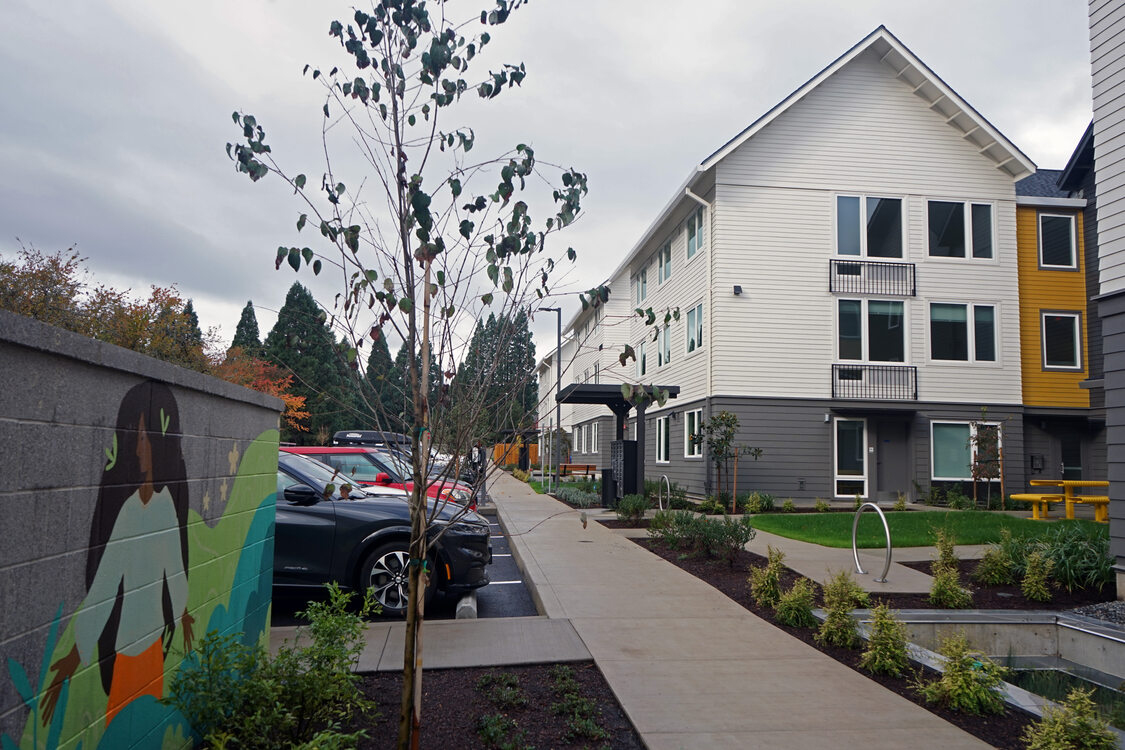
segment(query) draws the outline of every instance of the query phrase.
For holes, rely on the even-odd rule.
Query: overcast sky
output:
[[[145,294],[149,285],[176,285],[195,305],[204,327],[217,326],[229,341],[245,301],[253,299],[264,337],[293,280],[299,279],[328,301],[336,290],[323,281],[272,266],[277,246],[309,243],[294,231],[298,208],[277,178],[254,183],[234,172],[223,147],[238,136],[229,116],[235,109],[258,116],[279,159],[316,168],[323,94],[300,75],[305,63],[330,69],[344,53],[326,34],[330,20],[351,18],[353,3],[299,0],[3,0],[0,9],[0,256],[13,256],[19,240],[46,252],[76,246],[99,281]],[[590,189],[584,216],[564,237],[580,254],[574,290],[600,283],[616,266],[696,164],[882,23],[1042,168],[1062,168],[1091,117],[1087,6],[1084,0],[946,0],[940,4],[891,0],[533,0],[496,32],[486,63],[524,61],[528,74],[521,90],[469,111],[480,148],[495,154],[521,141],[534,145],[537,157],[587,172]],[[541,353],[555,342],[553,317],[537,322]],[[468,17],[488,3],[451,2]]]

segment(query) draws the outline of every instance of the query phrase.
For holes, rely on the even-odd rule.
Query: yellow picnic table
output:
[[[1028,484],[1038,487],[1061,487],[1064,494],[1039,494],[1013,495],[1013,499],[1028,500],[1032,502],[1033,519],[1048,518],[1048,502],[1065,502],[1066,518],[1074,519],[1074,504],[1083,503],[1094,505],[1095,521],[1108,523],[1108,509],[1109,497],[1102,495],[1080,495],[1075,493],[1076,489],[1093,487],[1108,488],[1110,482],[1098,480],[1031,479]],[[1040,515],[1040,506],[1042,506],[1042,515]]]

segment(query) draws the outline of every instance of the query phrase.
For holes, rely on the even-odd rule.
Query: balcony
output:
[[[883,295],[892,296],[916,296],[915,273],[915,265],[911,263],[902,263],[856,260],[840,260],[832,259],[830,263],[830,291],[834,293]]]
[[[913,366],[896,365],[832,364],[832,397],[836,399],[854,399],[888,401],[902,401],[917,400],[917,368]]]

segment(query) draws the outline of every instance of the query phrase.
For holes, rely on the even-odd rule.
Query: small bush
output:
[[[946,492],[946,504],[949,509],[954,510],[965,510],[974,508],[975,504],[973,500],[962,492],[959,487],[954,487]]]
[[[1023,737],[1027,750],[1114,750],[1117,746],[1116,737],[1106,721],[1099,716],[1091,697],[1092,691],[1086,691],[1076,688],[1070,692],[1060,708],[1046,707],[1041,719],[1027,728]]]
[[[635,526],[639,526],[643,518],[646,511],[651,507],[648,499],[644,495],[635,494],[631,495],[626,495],[619,500],[616,509],[617,517],[621,520],[625,521]]]
[[[934,545],[937,549],[938,557],[933,561],[932,570],[936,572],[940,569],[948,569],[959,570],[959,560],[956,555],[955,548],[955,539],[943,529],[939,528],[933,529],[934,539]]]
[[[1037,550],[1028,557],[1026,568],[1021,584],[1021,591],[1026,598],[1032,601],[1048,602],[1053,598],[1049,579],[1053,566],[1053,561],[1045,557],[1043,553]]]
[[[857,493],[854,497],[853,509],[859,510],[863,503],[861,496]]]
[[[507,709],[522,707],[528,705],[528,699],[519,686],[518,677],[511,673],[501,673],[489,672],[478,679],[476,687],[484,693],[486,698],[497,707]]]
[[[826,607],[830,607],[835,603],[840,603],[850,609],[854,608],[867,607],[870,602],[869,594],[857,583],[849,571],[843,570],[830,578],[828,583],[823,586],[823,595]]]
[[[699,502],[697,508],[698,512],[710,515],[722,515],[726,513],[729,508],[722,501],[713,497],[709,497]]]
[[[1100,591],[1104,586],[1114,580],[1113,560],[1110,556],[1108,527],[1091,527],[1074,523],[1060,523],[1047,534],[1045,556],[1052,561],[1052,577],[1068,590],[1095,588]]]
[[[860,641],[855,620],[851,616],[851,610],[857,607],[868,606],[869,596],[856,582],[849,571],[844,570],[834,576],[823,587],[826,616],[815,637],[817,643],[847,648],[855,648]]]
[[[685,510],[674,510],[656,513],[648,531],[650,538],[657,539],[665,546],[671,549],[690,549],[698,551],[701,547],[702,527],[707,519]]]
[[[811,628],[817,626],[817,620],[812,611],[815,595],[812,583],[807,578],[799,578],[788,591],[781,593],[775,611],[775,617],[779,623],[793,627],[802,627]]]
[[[1011,531],[1005,528],[1000,531],[1001,543],[990,545],[978,563],[973,575],[973,580],[986,585],[1007,585],[1013,583],[1016,579],[1016,573],[1015,564],[1011,556]]]
[[[512,471],[512,476],[522,482],[528,482],[530,478],[530,474],[515,467]]]
[[[900,492],[893,506],[893,510],[898,512],[907,511],[907,499],[905,494]]]
[[[602,501],[600,495],[588,492],[580,487],[561,486],[554,492],[554,496],[558,499],[579,508],[587,508],[600,506]]]
[[[1006,705],[999,690],[1007,670],[988,659],[984,654],[971,650],[964,631],[942,640],[939,652],[945,659],[945,668],[941,677],[929,683],[918,683],[914,686],[928,702],[939,704],[953,710],[979,715],[1002,713]]]
[[[772,511],[775,506],[775,502],[774,498],[771,494],[755,491],[746,494],[739,500],[738,509],[742,512],[754,514]]]
[[[775,550],[772,546],[767,546],[768,560],[766,567],[758,567],[751,569],[749,579],[751,595],[757,604],[764,607],[776,608],[780,598],[780,579],[784,569],[783,561],[785,556],[783,551],[779,549]]]
[[[960,574],[956,568],[937,568],[936,563],[933,571],[932,582],[929,598],[930,603],[937,607],[952,609],[963,609],[972,605],[972,592],[961,585]]]
[[[831,508],[830,504],[826,501],[820,498],[816,498],[814,508],[816,512],[829,512]]]
[[[516,729],[516,723],[511,719],[501,714],[491,714],[478,717],[477,728],[478,735],[486,748],[500,748],[506,745],[511,746],[507,741],[509,733]]]
[[[860,666],[874,673],[901,677],[909,665],[906,646],[906,630],[903,622],[897,619],[886,605],[880,604],[872,610],[873,620],[868,644],[861,658]]]
[[[783,503],[781,508],[783,512],[791,513],[796,511],[796,507],[794,502],[791,498],[787,498]]]
[[[705,543],[707,553],[711,556],[727,560],[732,567],[738,555],[751,540],[755,537],[756,533],[751,524],[751,519],[746,517],[735,519],[725,516],[720,520],[707,520],[705,528]]]

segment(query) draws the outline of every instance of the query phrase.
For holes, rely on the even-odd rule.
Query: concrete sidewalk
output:
[[[541,611],[551,620],[568,620],[602,671],[648,748],[899,748],[903,747],[982,748],[987,745],[747,612],[722,593],[598,523],[581,524],[580,513],[547,496],[535,494],[528,486],[503,474],[493,483],[492,494],[498,513]],[[818,578],[823,572],[823,560],[808,559]],[[764,550],[767,541],[762,534],[753,544]]]

